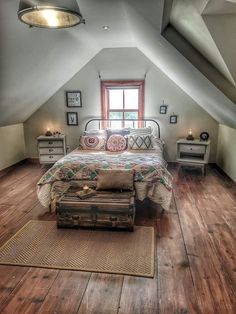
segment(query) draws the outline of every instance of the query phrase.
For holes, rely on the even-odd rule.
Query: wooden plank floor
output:
[[[209,167],[206,177],[202,177],[200,171],[187,169],[179,170],[173,167],[171,171],[174,177],[174,196],[170,211],[163,216],[159,214],[155,215],[155,209],[149,206],[148,210],[139,205],[136,220],[136,224],[153,225],[156,230],[157,243],[156,252],[156,269],[154,279],[118,275],[102,274],[74,271],[7,266],[0,265],[0,313],[85,313],[111,314],[115,313],[124,314],[153,314],[157,313],[176,314],[198,313],[207,314],[217,314],[236,313],[236,187],[231,180],[221,174],[214,167]],[[0,246],[30,219],[49,220],[55,220],[55,214],[50,214],[39,204],[36,194],[36,183],[45,170],[39,166],[26,163],[18,166],[7,174],[0,177]],[[153,212],[152,219],[149,212]]]

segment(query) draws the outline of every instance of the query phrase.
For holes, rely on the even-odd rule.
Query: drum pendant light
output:
[[[65,28],[72,27],[81,23],[85,23],[76,0],[20,0],[18,15],[19,19],[26,24],[30,25],[31,27],[52,28]]]

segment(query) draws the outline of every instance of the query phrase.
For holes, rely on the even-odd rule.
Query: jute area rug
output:
[[[61,269],[89,271],[140,276],[149,277],[153,277],[154,273],[154,229],[150,227],[135,226],[134,232],[79,229],[57,229],[55,221],[30,221],[21,229],[8,241],[0,248],[0,264],[11,265],[30,266]]]

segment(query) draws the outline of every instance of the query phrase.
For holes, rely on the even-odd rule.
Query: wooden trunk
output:
[[[63,194],[61,198],[58,200],[56,208],[57,216],[57,224],[58,228],[63,227],[77,227],[81,226],[86,227],[101,227],[124,228],[128,229],[131,231],[133,230],[135,213],[134,192],[97,191],[95,195],[86,199],[80,199],[75,193],[78,189],[69,188],[69,190]]]

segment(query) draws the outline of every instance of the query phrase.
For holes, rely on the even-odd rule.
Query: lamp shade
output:
[[[31,26],[46,28],[66,28],[71,27],[84,22],[83,18],[76,0],[56,0],[52,1],[46,0],[20,0],[19,8],[18,12],[18,16],[21,21]]]

